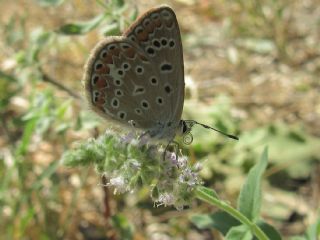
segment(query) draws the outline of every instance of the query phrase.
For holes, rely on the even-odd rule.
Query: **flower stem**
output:
[[[260,240],[269,240],[269,239],[263,231],[253,222],[249,220],[249,219],[236,209],[232,207],[223,201],[220,200],[207,192],[202,190],[202,188],[198,188],[195,190],[196,196],[197,198],[217,207],[222,210],[226,212],[238,220],[245,225],[247,225],[254,235]]]

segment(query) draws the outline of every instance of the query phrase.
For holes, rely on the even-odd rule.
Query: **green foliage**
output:
[[[108,130],[105,134],[96,139],[90,139],[86,142],[80,144],[74,149],[66,152],[61,161],[67,166],[85,166],[93,164],[99,173],[108,177],[108,181],[107,185],[114,187],[116,193],[123,193],[137,190],[142,186],[151,187],[150,191],[150,195],[154,202],[159,205],[174,206],[178,209],[182,209],[190,204],[193,198],[193,189],[202,184],[198,176],[198,173],[200,169],[199,164],[192,165],[185,156],[179,156],[169,151],[165,152],[161,145],[157,145],[149,144],[149,139],[147,139],[147,144],[142,144],[136,134],[129,133],[129,135],[119,138],[119,133]]]
[[[234,24],[231,24],[230,34],[238,36],[237,44],[246,48],[263,54],[273,52],[275,48],[279,58],[289,61],[288,56],[287,44],[290,30],[294,31],[289,15],[285,14],[289,8],[291,11],[294,7],[294,1],[277,1],[271,0],[255,1],[237,0],[234,5],[243,9],[237,13],[230,16],[230,21]]]
[[[259,216],[261,205],[261,184],[262,176],[267,166],[268,156],[268,152],[267,147],[263,153],[261,159],[250,171],[247,177],[247,179],[241,190],[240,195],[238,199],[238,208],[240,212],[246,216],[249,220],[256,221]]]
[[[191,221],[200,228],[215,228],[225,235],[227,239],[243,239],[245,240],[253,238],[253,235],[260,240],[264,239],[281,239],[279,233],[270,225],[260,221],[261,193],[261,187],[262,175],[266,169],[268,158],[268,151],[266,147],[260,160],[250,171],[247,179],[241,190],[238,200],[238,206],[237,210],[233,208],[218,198],[217,197],[216,193],[202,187],[197,189],[198,198],[216,206],[226,212],[220,212],[210,215],[198,215],[192,218]]]
[[[224,235],[225,235],[229,232],[230,228],[240,225],[240,222],[236,219],[226,212],[221,211],[217,211],[217,212],[210,214],[204,214],[194,215],[191,217],[191,221],[200,229],[208,229],[212,228],[216,229]]]
[[[258,220],[257,223],[257,225],[261,228],[263,232],[265,232],[267,236],[268,236],[270,240],[281,240],[282,238],[280,234],[275,228],[275,227],[261,220]],[[256,239],[255,237],[254,239]]]
[[[102,236],[105,232],[105,223],[101,213],[101,193],[97,194],[96,173],[90,174],[90,164],[96,166],[100,173],[105,173],[109,167],[116,167],[123,163],[121,171],[133,176],[126,184],[137,187],[134,194],[113,196],[110,200],[115,214],[109,220],[120,239],[133,239],[137,231],[144,231],[157,221],[165,226],[165,232],[172,232],[171,238],[186,237],[193,229],[185,221],[185,212],[175,213],[168,208],[156,208],[149,202],[148,193],[154,199],[168,202],[170,195],[164,195],[163,188],[153,187],[168,175],[159,162],[146,162],[156,157],[146,148],[138,148],[124,144],[113,138],[91,139],[72,149],[71,144],[99,131],[99,127],[109,127],[108,123],[101,124],[93,114],[83,110],[85,104],[78,99],[82,66],[89,50],[85,35],[96,30],[101,35],[118,35],[139,15],[135,5],[123,0],[97,1],[100,5],[97,13],[92,3],[82,14],[79,5],[89,3],[58,0],[36,0],[28,2],[32,9],[24,4],[11,4],[8,0],[0,3],[4,10],[0,28],[1,34],[0,44],[2,60],[0,65],[0,213],[1,239],[62,239],[82,236],[79,229],[90,213],[89,219],[93,219],[94,229],[101,229]],[[307,34],[315,31],[294,26],[296,22],[303,22],[302,26],[318,26],[307,18],[297,17],[297,9],[303,5],[304,12],[312,3],[267,0],[259,1],[224,1],[225,15],[213,21],[221,21],[224,42],[229,42],[228,47],[236,49],[238,55],[229,63],[221,62],[217,74],[227,74],[235,85],[233,97],[205,95],[199,94],[199,99],[204,99],[213,106],[202,102],[194,106],[186,99],[184,115],[185,119],[195,119],[241,137],[239,142],[233,141],[198,126],[193,129],[194,142],[188,149],[191,157],[187,160],[192,169],[196,168],[194,162],[204,162],[201,174],[207,186],[217,184],[217,191],[224,191],[224,196],[232,196],[249,171],[248,179],[240,193],[238,210],[273,240],[282,239],[274,227],[261,219],[259,209],[278,228],[287,223],[285,217],[270,213],[272,209],[261,208],[260,181],[265,166],[261,161],[254,165],[265,144],[269,146],[269,167],[266,174],[268,180],[273,186],[267,191],[279,190],[285,181],[310,179],[311,174],[320,158],[318,148],[320,141],[316,136],[316,129],[308,132],[309,119],[317,118],[317,111],[311,112],[308,122],[303,122],[299,112],[288,110],[289,115],[298,116],[294,124],[289,124],[283,120],[262,124],[250,110],[254,102],[243,103],[237,92],[245,90],[246,86],[237,87],[238,76],[246,82],[252,81],[251,74],[263,75],[259,68],[269,69],[272,64],[277,65],[273,70],[277,77],[271,81],[284,83],[298,91],[291,97],[299,98],[317,88],[318,65],[311,64],[318,61],[317,43]],[[224,210],[209,214],[193,215],[191,221],[200,229],[216,229],[229,239],[252,239],[252,229],[240,224],[239,220]],[[309,226],[305,233],[290,239],[316,240],[320,236],[320,222],[319,217],[315,223]],[[141,211],[147,216],[152,213],[152,222],[138,227],[125,216]],[[170,186],[172,191],[181,190],[181,201],[191,202],[194,196],[188,189],[189,185],[182,186],[176,183]],[[213,36],[209,32],[197,38],[201,42],[207,36],[206,53],[216,54]],[[184,41],[186,59],[190,62],[190,56],[197,57],[202,50],[197,46],[188,47],[188,41]],[[204,195],[218,201],[222,201],[213,189],[198,187]],[[185,40],[185,34],[191,35],[192,25],[187,32],[183,17],[177,14]],[[295,69],[289,65],[298,62],[295,66],[300,72],[292,72],[298,79],[307,79],[302,82],[290,78],[289,72]],[[258,103],[269,107],[276,111],[283,111],[281,107],[263,101]],[[171,218],[178,222],[176,227],[166,220],[166,210]],[[201,6],[201,17],[210,18],[205,7]],[[63,153],[65,162],[69,165],[67,169],[58,161]],[[194,205],[188,211],[204,211],[200,203],[200,208]],[[250,60],[255,61],[254,55],[263,61],[251,66]],[[314,73],[315,82],[309,75],[298,75],[302,72]],[[218,58],[226,53],[222,46],[217,54]],[[289,79],[277,78],[279,73],[285,73]],[[136,171],[141,159],[144,171]],[[182,173],[181,169],[174,169],[171,174]],[[243,116],[235,111],[240,109],[248,115]],[[298,103],[288,95],[288,102]],[[220,8],[214,8],[214,13],[218,12]],[[86,166],[79,169],[69,167]],[[70,16],[70,9],[76,10]],[[288,193],[295,197],[293,190]],[[311,111],[304,106],[303,111]],[[300,184],[295,184],[294,188],[299,188]],[[66,22],[60,28],[61,21]],[[279,91],[275,95],[285,94]],[[143,188],[143,182],[149,188]]]
[[[59,216],[58,210],[64,202],[60,197],[64,177],[60,176],[61,167],[59,160],[63,148],[69,148],[70,138],[75,130],[78,134],[85,130],[89,130],[97,126],[97,120],[82,110],[75,120],[71,110],[75,103],[70,96],[77,96],[72,94],[65,96],[61,95],[61,91],[71,93],[78,90],[81,86],[72,90],[66,87],[69,77],[66,72],[61,79],[56,80],[60,60],[53,60],[52,54],[58,54],[65,47],[69,48],[71,41],[45,25],[45,21],[30,24],[33,15],[27,12],[23,14],[15,14],[6,20],[1,26],[1,48],[4,52],[0,72],[0,113],[1,125],[0,129],[1,137],[8,144],[3,150],[1,142],[0,160],[1,158],[0,171],[2,178],[0,186],[0,209],[1,215],[0,226],[2,230],[1,239],[20,239],[30,235],[31,231],[34,238],[52,239],[67,236],[78,198],[82,183],[78,187],[73,189],[70,195],[72,202],[67,211],[63,211],[63,217]],[[125,6],[124,1],[113,1],[113,5],[108,5],[105,12],[80,26],[76,24],[66,29],[71,33],[75,26],[77,31],[82,34],[102,26],[108,26],[111,21],[119,32],[120,25],[124,23],[125,19],[122,15]],[[51,7],[45,11],[55,11],[55,7],[62,5],[66,1],[36,0],[41,7]],[[81,179],[85,181],[87,170],[85,170]],[[48,150],[49,158],[43,151],[44,146]],[[52,66],[56,66],[52,72],[48,71]],[[41,164],[35,162],[35,158],[41,162]],[[76,67],[78,72],[80,67]]]
[[[251,240],[252,238],[252,234],[248,228],[248,227],[244,225],[240,225],[238,226],[232,227],[228,232],[225,237],[226,240]]]
[[[120,234],[119,239],[128,240],[134,239],[133,238],[133,227],[125,216],[121,214],[119,214],[112,216],[111,221],[111,222],[114,228],[118,230],[117,232]]]
[[[64,2],[64,0],[36,0],[36,2],[40,5],[44,7],[54,7],[58,6]]]
[[[57,32],[61,34],[72,35],[82,35],[87,33],[99,27],[102,34],[107,35],[120,35],[126,24],[125,23],[126,21],[122,14],[127,10],[128,6],[126,5],[125,1],[119,0],[113,0],[108,4],[103,3],[105,2],[99,1],[100,6],[101,6],[105,12],[87,21],[78,22],[70,23],[64,25],[59,28]],[[137,11],[134,7],[131,11],[131,22],[135,19],[137,15]]]
[[[309,228],[307,230],[306,235],[306,239],[309,240],[316,239],[320,237],[320,213],[319,216],[315,223],[309,226]]]
[[[304,235],[300,236],[296,236],[289,239],[291,240],[312,240],[319,239],[320,237],[320,216],[319,216],[315,223],[310,225],[306,231]]]
[[[71,35],[82,34],[84,34],[94,29],[104,20],[106,16],[103,14],[101,14],[86,22],[72,23],[61,26],[59,30],[57,31],[60,33]]]

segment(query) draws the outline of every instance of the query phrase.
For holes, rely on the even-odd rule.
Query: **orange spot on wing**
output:
[[[145,31],[143,31],[137,35],[138,40],[142,41],[146,41],[148,38],[148,32],[144,30]]]
[[[120,48],[116,48],[114,49],[110,52],[112,55],[113,55],[118,57],[120,53]]]
[[[96,73],[101,74],[109,74],[110,73],[110,69],[107,65],[103,64],[104,65],[100,68],[95,70]]]
[[[99,97],[97,102],[95,103],[99,106],[103,106],[105,103],[105,98],[104,94],[101,94]]]
[[[148,59],[144,56],[140,54],[139,53],[139,58],[143,61],[148,62]]]
[[[162,23],[160,19],[156,19],[158,20],[154,20],[154,23],[156,27],[160,27]]]
[[[97,87],[99,88],[103,88],[107,86],[106,80],[105,79],[100,77],[96,84]]]
[[[128,58],[134,58],[136,53],[134,49],[133,48],[129,48],[125,51],[124,55]]]
[[[173,20],[168,20],[168,22],[167,20],[165,24],[167,28],[172,28],[174,23]]]
[[[146,31],[149,33],[153,33],[155,29],[156,26],[155,25],[152,21],[146,28]]]
[[[109,54],[104,58],[102,58],[103,62],[107,64],[113,64],[113,59],[111,54]]]

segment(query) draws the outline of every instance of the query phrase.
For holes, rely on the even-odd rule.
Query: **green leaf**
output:
[[[112,36],[119,35],[120,33],[120,27],[118,22],[114,22],[114,23],[109,24],[105,26],[100,29],[100,33],[101,31],[103,35],[108,36]]]
[[[268,152],[267,148],[265,148],[260,161],[249,171],[248,177],[246,181],[241,190],[240,195],[238,201],[238,207],[239,211],[243,214],[249,219],[253,221],[257,219],[259,215],[261,204],[261,179],[264,172],[267,166],[268,156]]]
[[[56,112],[56,114],[55,112],[57,118],[62,119],[64,116],[67,110],[70,108],[72,100],[68,100],[66,101],[57,107]]]
[[[239,225],[241,226],[232,227],[227,234],[225,238],[225,240],[251,240],[253,236],[252,235],[250,230],[244,225]]]
[[[58,29],[58,33],[69,35],[73,35],[84,34],[94,29],[105,19],[105,15],[103,14],[101,14],[90,20],[85,22],[71,23],[61,26],[59,30]]]
[[[120,235],[120,239],[126,240],[130,240],[133,239],[133,228],[131,224],[130,224],[128,220],[125,216],[121,214],[117,214],[117,215],[112,216],[111,220],[112,224],[118,231]]]
[[[315,223],[310,226],[309,227],[307,231],[306,236],[308,240],[319,239],[320,239],[320,216],[319,216],[316,222],[317,223]]]
[[[113,0],[112,3],[113,4],[117,7],[119,8],[124,6],[125,2],[124,0]]]
[[[24,155],[27,151],[27,150],[35,129],[37,121],[37,119],[30,119],[32,120],[28,121],[24,128],[24,130],[23,134],[22,139],[17,149],[17,154],[20,155]]]
[[[219,211],[213,214],[207,214],[195,215],[191,217],[191,222],[196,225],[199,229],[207,229],[214,228],[218,230],[224,235],[226,235],[229,230],[233,227],[240,225],[240,222],[226,212]]]
[[[44,7],[57,6],[63,3],[65,1],[63,0],[36,0],[36,2],[40,5]]]
[[[203,193],[211,196],[217,199],[219,199],[219,196],[218,195],[213,189],[201,186],[200,187],[199,185],[198,190],[203,192]]]
[[[32,191],[33,190],[37,190],[40,189],[43,185],[43,181],[48,179],[55,173],[56,173],[57,168],[60,166],[60,161],[52,161],[47,168],[43,170],[43,171],[37,178],[33,183],[31,186]]]
[[[23,215],[19,217],[21,218],[20,225],[20,229],[19,229],[21,233],[25,232],[26,229],[30,223],[31,222],[34,220],[34,216],[36,212],[34,208],[33,207],[31,208],[26,209],[26,213],[22,214]]]
[[[259,221],[257,224],[268,237],[269,239],[276,240],[281,240],[282,238],[279,232],[271,225],[263,221]],[[256,237],[253,239],[257,239]]]
[[[136,20],[138,16],[138,9],[135,7],[130,15],[130,18],[129,18],[132,22]]]

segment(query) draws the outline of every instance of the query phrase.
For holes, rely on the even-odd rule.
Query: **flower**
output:
[[[114,188],[114,194],[119,193],[123,193],[127,191],[128,185],[125,180],[122,176],[118,176],[118,177],[111,178],[107,184],[107,186],[113,186]]]
[[[92,139],[86,143],[82,144],[72,151],[65,155],[64,162],[70,166],[94,164],[98,172],[105,175],[109,179],[107,185],[114,188],[114,194],[118,193],[132,192],[142,186],[153,187],[150,196],[157,206],[163,205],[166,206],[174,206],[181,211],[185,205],[190,205],[193,198],[193,191],[197,186],[203,184],[198,174],[201,167],[200,163],[192,165],[186,156],[177,155],[178,151],[174,152],[164,151],[161,145],[148,140],[148,136],[140,138],[136,134],[132,133],[120,138],[117,133],[109,130],[97,139]]]

